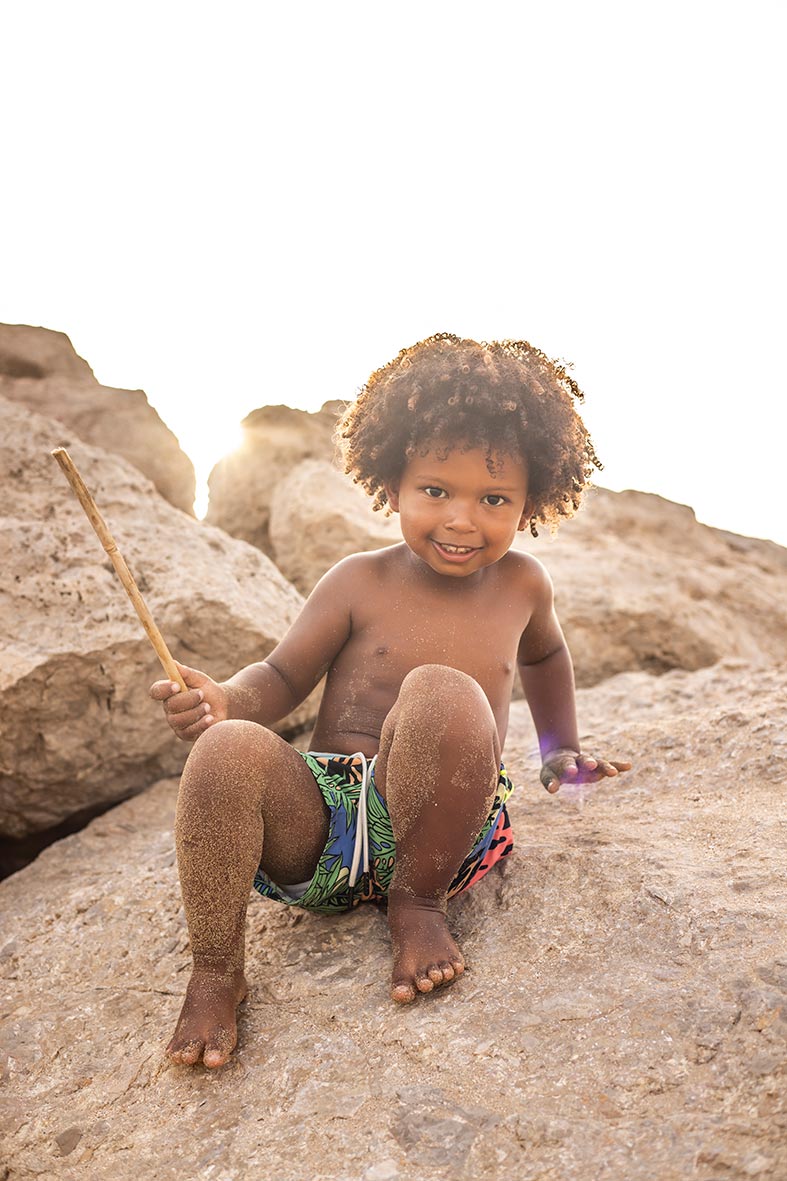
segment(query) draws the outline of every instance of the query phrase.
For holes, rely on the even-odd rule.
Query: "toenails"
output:
[[[203,1042],[191,1042],[177,1049],[167,1048],[167,1054],[174,1063],[180,1065],[194,1065],[199,1059],[202,1053],[203,1047]]]
[[[401,1004],[405,1004],[413,1002],[416,997],[416,992],[414,988],[410,983],[404,982],[399,982],[393,985],[391,994],[394,1001]]]
[[[205,1050],[203,1057],[204,1065],[208,1068],[217,1068],[225,1064],[227,1060],[227,1055],[221,1051],[215,1049]]]

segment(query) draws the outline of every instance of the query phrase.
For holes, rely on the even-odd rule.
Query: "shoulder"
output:
[[[501,573],[512,586],[521,593],[526,595],[534,603],[546,601],[551,602],[553,595],[553,586],[551,578],[545,567],[538,559],[527,553],[517,550],[510,550],[501,561]]]
[[[402,558],[402,552],[406,547],[402,543],[376,550],[356,553],[343,558],[327,571],[316,585],[312,594],[324,589],[335,591],[339,588],[361,590],[378,581],[392,571],[399,569]]]

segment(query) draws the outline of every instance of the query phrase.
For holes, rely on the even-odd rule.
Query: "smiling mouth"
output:
[[[478,547],[461,546],[444,543],[435,540],[434,543],[438,548],[448,553],[460,555],[464,555],[476,552]]]

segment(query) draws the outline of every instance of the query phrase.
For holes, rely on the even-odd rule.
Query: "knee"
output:
[[[223,760],[237,758],[243,758],[253,751],[264,749],[270,740],[275,738],[271,731],[256,723],[239,719],[232,719],[214,723],[196,740],[188,761],[208,759],[215,760],[218,756]]]
[[[215,723],[206,730],[194,744],[186,762],[181,783],[181,791],[199,795],[203,790],[214,794],[219,783],[222,795],[246,790],[250,779],[255,777],[255,769],[263,765],[276,736],[264,727],[245,720],[233,719]]]
[[[467,745],[496,750],[498,742],[496,721],[486,694],[474,678],[454,668],[437,664],[427,664],[412,670],[403,680],[398,703],[398,719],[408,718],[408,729],[425,726],[431,734],[457,748],[463,748]]]
[[[486,712],[491,716],[491,708],[484,692],[476,680],[467,674],[449,666],[437,664],[425,664],[414,669],[406,675],[402,683],[399,698],[404,704],[411,700],[420,710],[426,709],[430,712],[446,712],[452,716],[465,709]]]

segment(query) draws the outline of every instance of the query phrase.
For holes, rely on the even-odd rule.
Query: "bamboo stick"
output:
[[[162,636],[149,611],[132,575],[92,497],[67,451],[63,448],[56,448],[51,453],[63,471],[118,575],[147,634],[167,676],[185,691],[187,687]]]

